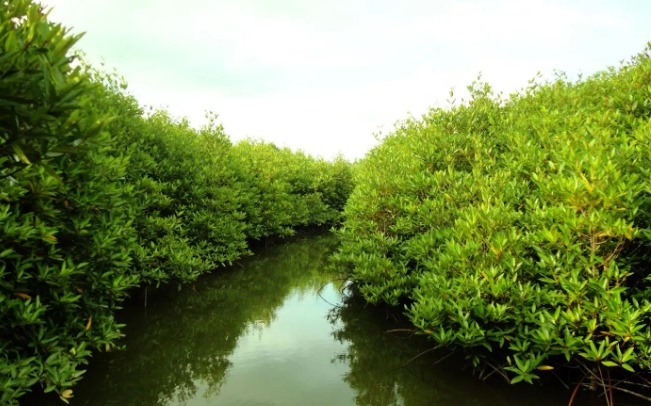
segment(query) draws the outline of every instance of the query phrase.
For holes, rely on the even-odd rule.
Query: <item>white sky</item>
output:
[[[187,116],[196,126],[201,124],[207,109],[216,113],[233,141],[251,136],[328,158],[340,152],[349,159],[360,158],[376,143],[373,133],[390,132],[395,121],[422,114],[431,106],[445,106],[451,87],[459,95],[479,74],[497,90],[509,92],[523,87],[538,72],[550,77],[554,70],[566,71],[572,78],[578,73],[591,74],[639,53],[651,38],[651,1],[643,0],[483,0],[49,0],[41,1],[54,8],[50,18],[85,34],[79,45],[96,67],[103,60],[108,70],[115,68],[129,82],[129,91],[144,105],[162,106],[176,116]]]

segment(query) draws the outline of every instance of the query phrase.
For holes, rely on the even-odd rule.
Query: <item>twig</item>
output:
[[[597,366],[599,372],[600,382],[601,385],[604,392],[604,396],[606,400],[607,404],[607,406],[613,406],[608,395],[605,382],[603,378],[603,376],[600,365]]]
[[[625,380],[619,380],[616,384],[615,386],[622,384],[634,386],[639,386],[645,388],[645,389],[649,389],[649,384],[642,383],[629,381]],[[647,382],[649,382],[643,378],[638,376],[638,378],[639,378]]]
[[[486,380],[495,373],[497,373],[502,377],[504,378],[507,383],[510,382],[509,378],[503,370],[504,369],[499,368],[487,361],[486,360],[486,364],[492,368],[492,372],[491,372],[485,376],[482,374],[479,379],[484,380]]]
[[[414,329],[400,328],[395,329],[387,330],[386,333],[403,332],[415,333],[418,331]]]
[[[585,376],[584,375],[576,385],[572,393],[568,403],[568,406],[572,406],[573,402],[575,398],[579,388],[585,378]]]
[[[317,291],[318,296],[327,303],[334,307],[335,308],[341,308],[344,306],[337,304],[335,304],[326,299],[322,296],[321,292],[323,289],[324,288],[332,282],[329,281],[321,286]]]
[[[400,367],[399,368],[405,367],[416,359],[424,355],[429,352],[436,350],[440,348],[440,346],[437,346],[430,348],[420,353],[413,357],[405,363]],[[434,363],[434,365],[453,354],[455,352],[454,351],[449,354],[440,360]]]
[[[651,402],[651,397],[648,397],[643,395],[636,392],[630,391],[630,390],[619,387],[614,387],[614,389],[618,390],[633,396],[646,400],[646,401]]]
[[[453,351],[448,354],[434,362],[432,365],[436,365],[448,358],[456,353],[456,351]],[[439,348],[437,347],[433,348],[435,349]]]
[[[610,405],[614,405],[613,392],[613,387],[610,375],[610,369],[607,369],[607,376],[608,380],[609,392]]]
[[[558,374],[554,373],[553,376],[560,382],[562,386],[564,386],[566,390],[569,390],[569,387],[565,382]]]

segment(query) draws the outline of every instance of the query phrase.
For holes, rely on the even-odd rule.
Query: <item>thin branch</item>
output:
[[[440,348],[440,346],[436,346],[431,348],[430,348],[420,353],[413,357],[401,366],[398,368],[402,368],[405,367],[412,362],[418,358],[424,355],[429,352],[436,350]],[[439,360],[432,365],[434,365],[453,354],[455,352],[454,351],[449,354],[440,360]]]
[[[648,384],[643,383],[635,382],[624,380],[620,380],[614,385],[617,386],[621,384],[622,384],[634,386],[639,386],[644,388],[649,389],[650,385]],[[641,377],[639,377],[639,378],[648,382],[648,381]]]
[[[578,392],[578,390],[580,386],[585,378],[585,376],[583,376],[576,385],[572,393],[568,403],[568,406],[572,406],[574,400]]]
[[[600,365],[597,366],[599,372],[600,382],[601,385],[604,392],[604,396],[607,404],[607,406],[613,406],[610,401],[610,399],[608,395],[605,382],[603,378],[603,376]]]
[[[619,387],[614,387],[614,389],[615,389],[633,396],[640,398],[649,402],[651,402],[651,397],[648,397],[633,391]]]
[[[326,299],[325,299],[321,293],[321,292],[325,287],[326,286],[330,284],[332,282],[327,282],[320,287],[317,292],[318,296],[327,303],[334,307],[335,308],[343,308],[343,306],[342,305],[333,303]]]
[[[568,385],[565,382],[558,374],[554,373],[553,375],[563,387],[565,387],[566,390],[568,390],[570,389]]]
[[[416,329],[398,328],[396,329],[387,330],[386,333],[403,332],[416,333],[417,331]]]
[[[455,351],[450,352],[450,353],[434,362],[432,365],[436,365],[448,358],[456,353],[456,351]],[[436,346],[435,348],[437,348]]]
[[[507,374],[506,374],[502,368],[499,368],[487,361],[486,360],[486,364],[492,368],[492,372],[480,379],[485,380],[487,379],[495,373],[497,373],[504,378],[507,383],[510,382],[510,381]]]
[[[608,391],[609,393],[610,405],[614,405],[613,392],[613,387],[610,375],[610,369],[607,369],[607,374],[609,390]]]

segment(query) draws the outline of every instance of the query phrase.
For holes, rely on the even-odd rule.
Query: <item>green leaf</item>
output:
[[[16,143],[12,143],[12,149],[13,149],[16,155],[23,163],[27,164],[31,164],[30,160],[27,157],[20,146]]]

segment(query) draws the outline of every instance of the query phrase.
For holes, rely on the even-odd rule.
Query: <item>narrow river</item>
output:
[[[71,405],[329,405],[483,405],[567,405],[570,392],[559,386],[508,385],[498,380],[483,382],[473,377],[470,369],[463,369],[463,357],[437,363],[446,353],[432,353],[410,360],[428,348],[428,343],[400,331],[388,332],[403,327],[383,310],[367,306],[353,298],[343,299],[342,282],[324,271],[324,264],[334,245],[331,235],[300,238],[268,249],[232,268],[217,271],[178,291],[169,289],[150,293],[145,307],[142,298],[132,300],[118,318],[126,324],[125,350],[95,356],[84,379],[75,389]],[[592,395],[583,393],[573,405],[605,404]]]

